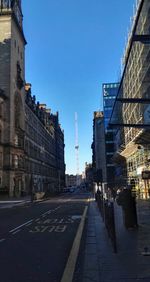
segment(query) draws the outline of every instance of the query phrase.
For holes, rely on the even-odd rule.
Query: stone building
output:
[[[31,95],[31,84],[26,84],[25,88],[26,92],[25,101],[25,186],[26,184],[25,190],[30,193],[30,189],[34,188],[38,192],[43,192],[47,191],[52,192],[60,191],[65,185],[65,176],[64,153],[64,135],[59,123],[58,113],[55,115],[51,113],[49,109],[47,109],[45,104],[39,104],[39,102],[36,103],[35,96]]]
[[[66,180],[66,187],[72,186],[70,187],[75,186],[79,186],[81,184],[82,180],[82,175],[76,175],[70,174],[66,174],[65,178]]]
[[[19,196],[25,193],[29,193],[33,187],[39,191],[54,190],[59,190],[64,185],[65,181],[64,148],[64,134],[60,127],[58,119],[58,115],[53,115],[37,103],[35,101],[35,96],[31,97],[31,91],[29,85],[25,85],[25,48],[26,42],[23,31],[22,20],[23,18],[21,6],[21,0],[1,0],[0,3],[0,192],[6,192],[11,196]]]
[[[1,96],[0,114],[1,122],[0,120],[1,142],[0,148],[1,158],[1,169],[0,174],[1,184],[1,188],[8,191],[10,196],[14,196],[14,190],[18,191],[24,189],[24,181],[25,183],[24,174],[24,147],[25,125],[25,119],[24,110],[25,106],[24,95],[25,94],[24,85],[25,78],[24,61],[25,46],[26,42],[23,31],[22,24],[22,20],[21,1],[0,1],[0,87],[2,95]]]
[[[93,172],[94,182],[99,183],[106,183],[107,179],[106,168],[106,160],[105,141],[105,135],[104,120],[104,116],[102,111],[96,111],[95,113],[94,111],[93,128],[93,134],[92,153],[92,162]]]

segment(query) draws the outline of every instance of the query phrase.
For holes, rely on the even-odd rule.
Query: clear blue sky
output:
[[[26,81],[32,83],[32,92],[41,103],[46,103],[53,113],[59,111],[60,122],[65,134],[65,152],[66,172],[76,174],[75,141],[75,125],[74,116],[76,111],[78,115],[79,145],[79,153],[80,173],[84,170],[86,161],[91,163],[92,155],[91,147],[92,139],[92,134],[93,112],[97,110],[102,110],[102,83],[107,82],[114,82],[118,81],[120,69],[120,60],[122,56],[125,43],[125,39],[130,22],[130,17],[133,13],[133,6],[135,0],[53,0],[22,0],[23,4],[24,24],[24,31],[26,39],[28,43],[26,47]]]

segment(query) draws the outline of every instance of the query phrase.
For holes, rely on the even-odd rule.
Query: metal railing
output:
[[[99,209],[102,217],[105,224],[106,230],[107,228],[108,235],[112,243],[112,245],[114,253],[117,253],[116,233],[115,224],[114,207],[114,206],[113,202],[110,201],[103,198],[103,196],[99,193],[96,194],[96,199],[98,206]]]

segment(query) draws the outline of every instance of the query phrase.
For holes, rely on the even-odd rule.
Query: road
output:
[[[65,277],[73,275],[74,267],[78,253],[77,248],[80,242],[80,238],[82,234],[88,203],[89,195],[88,193],[70,193],[38,203],[28,204],[24,206],[19,206],[9,209],[4,209],[0,210],[0,282],[25,282],[29,281],[36,282],[67,282]],[[76,246],[74,249],[73,244],[77,245]]]

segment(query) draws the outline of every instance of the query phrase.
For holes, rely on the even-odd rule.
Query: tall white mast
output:
[[[75,112],[75,145],[76,161],[76,184],[78,187],[79,183],[79,151],[78,136],[78,119],[77,112]]]

